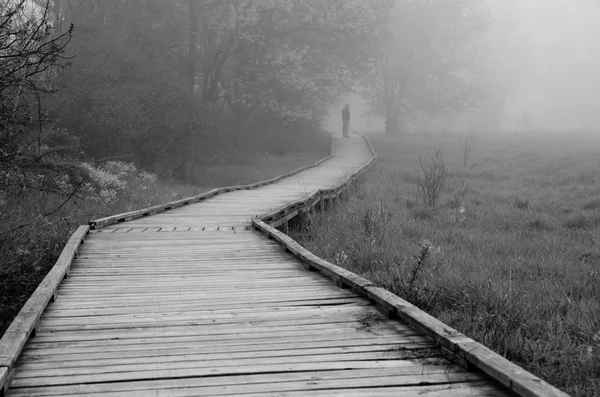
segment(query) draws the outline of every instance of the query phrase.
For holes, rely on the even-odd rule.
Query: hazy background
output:
[[[600,35],[600,2],[589,0],[486,0],[493,21],[484,41],[486,49],[477,71],[477,77],[487,88],[488,99],[468,114],[416,121],[409,131],[431,130],[435,131],[475,129],[481,131],[553,130],[594,129],[600,124]],[[352,129],[362,131],[383,131],[383,119],[364,115],[366,108],[363,100],[356,95],[346,97],[333,109],[327,127],[334,132],[341,128],[341,111],[344,102],[350,103],[352,112]],[[529,123],[522,122],[528,113]]]

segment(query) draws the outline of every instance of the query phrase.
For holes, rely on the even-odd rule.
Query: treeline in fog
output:
[[[162,0],[10,0],[0,5],[0,91],[3,141],[0,150],[4,187],[15,182],[6,180],[6,173],[19,171],[20,184],[35,183],[25,181],[29,163],[40,164],[65,155],[96,162],[116,159],[133,162],[151,170],[176,172],[176,176],[185,179],[194,165],[212,160],[222,151],[251,150],[281,153],[298,149],[321,150],[328,140],[318,129],[329,108],[352,83],[374,55],[373,36],[386,2],[295,0],[166,1]]]

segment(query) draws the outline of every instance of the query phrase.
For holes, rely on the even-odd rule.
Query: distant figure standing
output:
[[[349,124],[351,116],[350,115],[349,104],[345,104],[345,105],[342,111],[343,129],[343,136],[344,138],[349,137]]]

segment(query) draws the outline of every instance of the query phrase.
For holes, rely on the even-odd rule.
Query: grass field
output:
[[[540,133],[475,136],[466,164],[461,140],[466,143],[468,136],[430,135],[391,137],[372,135],[370,139],[380,157],[375,167],[355,189],[347,202],[317,217],[307,231],[297,232],[294,237],[316,254],[357,273],[401,296],[443,321],[574,396],[600,396],[600,135]],[[418,157],[431,158],[436,148],[440,148],[448,173],[436,205],[426,205],[417,184],[423,177]]]
[[[111,174],[98,173],[105,186],[98,192],[88,192],[68,203],[50,216],[41,215],[51,212],[62,204],[66,197],[29,192],[21,196],[5,197],[0,193],[0,285],[0,337],[5,332],[12,320],[55,262],[71,234],[79,225],[86,224],[90,220],[159,204],[199,194],[217,187],[252,183],[272,178],[316,162],[321,157],[315,153],[298,152],[282,156],[262,156],[244,159],[243,164],[216,164],[196,170],[195,180],[201,181],[200,185],[185,185],[158,179],[142,171],[122,172],[127,166]]]

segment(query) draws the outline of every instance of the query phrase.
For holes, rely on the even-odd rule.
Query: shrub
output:
[[[579,214],[572,217],[565,221],[563,225],[566,229],[577,230],[585,230],[592,229],[600,225],[600,216],[595,217],[587,216],[583,214]]]
[[[600,210],[600,199],[594,199],[590,201],[589,201],[582,206],[582,209],[588,211]]]
[[[527,228],[539,231],[550,231],[554,230],[554,227],[546,221],[538,218],[528,222],[526,226]]]
[[[472,129],[468,137],[464,139],[460,139],[460,143],[463,150],[463,171],[466,171],[470,154],[474,149],[473,144],[475,140]]]
[[[529,208],[529,201],[527,198],[523,198],[515,197],[513,202],[514,206],[518,208],[519,209],[524,210]]]
[[[444,187],[448,174],[448,172],[443,157],[441,149],[435,149],[433,158],[425,159],[420,155],[418,162],[419,167],[417,170],[418,177],[417,182],[418,187],[425,205],[430,206],[435,206],[440,198],[441,192]]]

